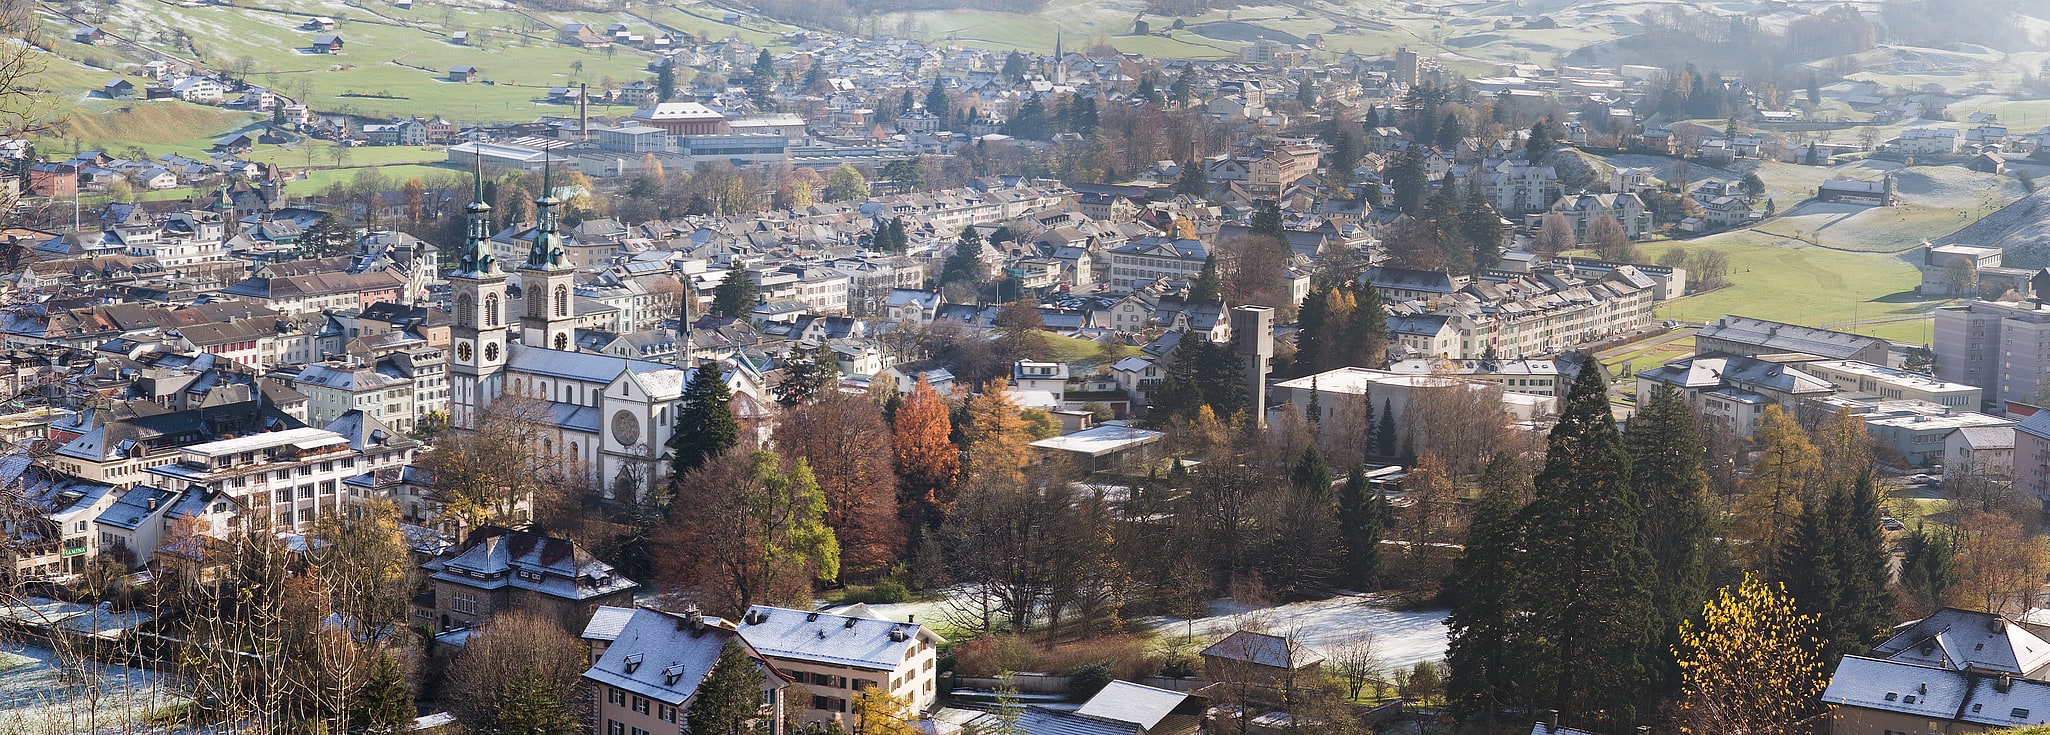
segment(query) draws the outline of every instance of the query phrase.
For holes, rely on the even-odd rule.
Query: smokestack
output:
[[[1559,711],[1555,709],[1546,710],[1546,717],[1544,723],[1547,732],[1555,732],[1558,727],[1558,721]]]
[[[589,142],[588,111],[588,84],[580,81],[578,102],[579,112],[579,134],[581,142]]]

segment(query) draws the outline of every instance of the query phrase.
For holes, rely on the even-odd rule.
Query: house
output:
[[[1970,426],[1954,430],[1945,439],[1945,471],[1950,476],[1967,476],[2006,479],[2013,478],[2018,426]]]
[[[553,619],[580,622],[589,619],[597,607],[629,605],[637,585],[568,540],[494,527],[473,530],[462,545],[422,565],[430,592],[415,599],[415,624],[442,631],[473,627],[505,609],[528,609]]]
[[[1831,732],[1846,735],[1891,732],[1975,733],[2050,722],[2050,645],[2035,633],[1996,614],[1943,607],[1923,619],[1897,628],[1896,633],[1867,656],[1846,656],[1841,660],[1821,698],[1828,710]]]
[[[593,648],[593,663],[581,676],[591,687],[590,701],[595,703],[594,732],[609,735],[671,733],[682,731],[690,705],[727,645],[740,645],[760,677],[762,728],[748,730],[766,735],[782,735],[789,679],[743,639],[732,622],[702,615],[694,607],[680,613],[644,608],[607,607],[596,610],[582,636]]]
[[[1736,355],[1709,352],[1674,361],[1655,368],[1641,369],[1634,375],[1639,395],[1649,396],[1659,386],[1671,387],[1679,392],[1695,410],[1730,434],[1746,440],[1754,435],[1768,406],[1776,405],[1794,415],[1806,401],[1832,396],[1837,390],[1833,384],[1788,365]]]
[[[1654,225],[1652,214],[1635,193],[1597,193],[1583,192],[1562,197],[1551,207],[1550,212],[1564,215],[1573,228],[1576,238],[1585,242],[1589,224],[1604,217],[1614,218],[1622,227],[1628,238],[1637,239],[1651,234]]]
[[[904,699],[914,712],[933,709],[937,701],[936,649],[945,640],[920,624],[883,619],[860,604],[837,612],[811,611],[756,605],[749,609],[737,626],[740,636],[768,662],[796,682],[786,707],[801,724],[836,723],[853,732],[856,726],[852,704],[854,694],[875,686]]]
[[[1894,183],[1891,175],[1883,175],[1880,181],[1860,181],[1844,179],[1831,179],[1818,184],[1816,200],[1825,202],[1858,204],[1868,206],[1891,206],[1897,202],[1894,190]]]
[[[344,47],[343,39],[338,34],[321,34],[314,37],[311,47],[312,53],[321,54],[340,54]]]
[[[104,32],[95,27],[80,27],[72,30],[71,39],[77,43],[89,45],[97,45],[105,36]]]
[[[466,45],[469,39],[468,31],[462,30],[450,32],[449,39],[450,42],[457,45]]]
[[[1310,681],[1319,676],[1323,656],[1292,638],[1243,630],[1238,630],[1206,648],[1200,654],[1204,662],[1204,675],[1212,681],[1250,684],[1273,694],[1283,695],[1292,690],[1298,681]]]
[[[472,66],[462,65],[450,67],[447,77],[450,82],[467,83],[473,81],[477,78],[478,72],[476,68]]]
[[[1967,162],[1966,167],[1975,172],[1997,175],[2003,174],[2007,171],[2006,158],[1999,153],[1990,151],[1981,153],[1973,157]]]
[[[102,88],[102,93],[111,99],[122,100],[133,99],[135,95],[135,85],[127,79],[121,79],[117,78],[104,84]]]

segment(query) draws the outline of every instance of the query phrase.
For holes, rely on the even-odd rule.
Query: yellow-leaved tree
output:
[[[1821,462],[1820,453],[1796,419],[1776,405],[1768,405],[1762,414],[1756,434],[1759,456],[1750,474],[1742,483],[1743,497],[1738,501],[1731,524],[1731,538],[1738,542],[1734,550],[1745,569],[1768,569],[1779,556],[1780,549],[1793,531],[1802,507],[1811,499]]]
[[[1680,705],[1683,732],[1758,735],[1804,732],[1817,709],[1817,698],[1824,685],[1823,642],[1812,634],[1815,617],[1799,614],[1783,587],[1747,574],[1742,583],[1726,587],[1704,606],[1701,619],[1682,622],[1675,652],[1681,670],[1683,691]]]

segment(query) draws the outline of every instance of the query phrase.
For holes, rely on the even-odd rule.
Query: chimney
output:
[[[589,142],[588,109],[588,83],[580,83],[578,100],[579,132],[580,142]]]
[[[916,614],[907,614],[907,618],[906,622],[910,624],[916,624]]]
[[[1558,721],[1559,711],[1555,709],[1546,710],[1546,717],[1544,722],[1546,732],[1555,732],[1558,728]]]
[[[2008,674],[2003,674],[1998,677],[1995,685],[1998,692],[2004,693],[2008,692],[2012,684],[2012,676]]]
[[[1651,731],[1651,727],[1648,725],[1639,725],[1636,729],[1636,735],[1650,735]]]

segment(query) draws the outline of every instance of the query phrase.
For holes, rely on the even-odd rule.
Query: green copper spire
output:
[[[541,194],[535,201],[538,222],[533,244],[524,267],[531,269],[555,269],[564,267],[564,254],[556,210],[561,202],[555,197],[552,182],[552,153],[544,152],[544,174]]]
[[[485,201],[482,176],[481,152],[477,152],[473,160],[474,199],[466,208],[468,220],[466,234],[458,268],[461,272],[482,275],[496,272],[497,266],[488,244],[490,237],[490,205]]]

